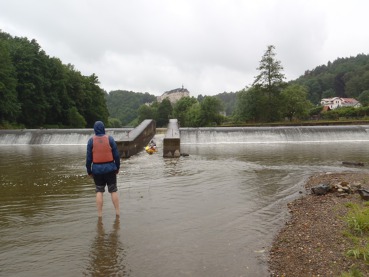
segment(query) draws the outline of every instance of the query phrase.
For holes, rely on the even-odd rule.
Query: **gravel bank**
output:
[[[347,272],[353,267],[359,269],[365,276],[369,276],[369,266],[362,260],[358,260],[347,256],[346,252],[354,246],[351,240],[344,235],[344,231],[348,229],[346,222],[341,218],[347,213],[348,209],[345,204],[348,203],[361,203],[363,202],[358,193],[349,194],[345,194],[334,192],[319,196],[310,193],[312,187],[325,183],[337,183],[344,182],[356,186],[360,186],[364,188],[369,188],[369,173],[360,173],[346,172],[342,173],[323,173],[310,177],[305,186],[308,194],[287,204],[291,215],[289,219],[274,239],[272,246],[269,253],[269,258],[268,262],[271,276],[275,277],[280,276],[287,277],[340,276],[343,272]]]

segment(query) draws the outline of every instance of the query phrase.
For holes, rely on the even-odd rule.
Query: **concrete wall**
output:
[[[163,140],[163,157],[178,157],[181,155],[180,150],[180,134],[177,119],[170,119],[168,125],[166,134]]]
[[[121,140],[116,141],[121,158],[128,158],[136,154],[144,149],[144,148],[155,135],[156,129],[156,123],[153,119],[148,119],[143,121],[140,125],[128,133],[127,137]]]

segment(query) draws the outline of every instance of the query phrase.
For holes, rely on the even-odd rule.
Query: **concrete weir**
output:
[[[155,135],[156,131],[156,122],[151,119],[146,119],[137,127],[131,131],[121,140],[116,140],[117,145],[119,153],[122,158],[128,158],[136,154],[144,149],[144,148]]]
[[[168,125],[166,134],[163,140],[163,157],[180,157],[181,153],[180,152],[180,135],[178,123],[177,119],[170,119]]]

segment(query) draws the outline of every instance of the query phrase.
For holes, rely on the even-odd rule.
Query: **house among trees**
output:
[[[331,110],[342,107],[352,107],[356,108],[361,107],[361,106],[360,102],[353,98],[346,98],[335,97],[331,98],[323,98],[320,103],[321,103],[322,106],[324,106],[324,110]]]
[[[165,92],[160,96],[157,97],[157,101],[160,103],[161,102],[166,98],[173,104],[175,103],[183,97],[189,97],[190,93],[187,89],[182,86],[182,88],[179,88],[175,89]]]

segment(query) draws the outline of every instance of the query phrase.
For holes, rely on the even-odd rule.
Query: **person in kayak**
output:
[[[151,140],[149,144],[149,147],[154,150],[156,150],[156,142],[155,144],[154,140]]]

